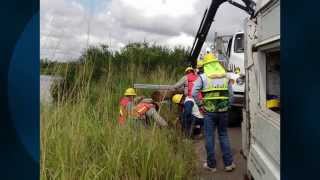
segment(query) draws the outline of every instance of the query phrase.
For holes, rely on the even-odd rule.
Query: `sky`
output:
[[[191,47],[205,10],[210,4],[211,0],[40,0],[40,52],[41,58],[46,58],[61,61],[71,61],[77,59],[86,48],[92,45],[107,44],[113,50],[119,50],[130,42],[137,42],[146,41],[167,46],[171,48],[177,46]],[[219,9],[217,13],[207,38],[207,43],[212,42],[215,31],[220,35],[232,34],[243,29],[243,21],[248,15],[240,9],[234,7],[228,3],[224,3]]]

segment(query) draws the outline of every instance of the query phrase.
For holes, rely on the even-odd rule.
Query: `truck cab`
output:
[[[243,107],[244,98],[244,77],[245,73],[244,66],[244,33],[242,32],[236,32],[229,41],[228,43],[227,54],[227,68],[230,76],[233,80],[231,86],[233,94],[231,98],[231,105],[234,106],[239,107]]]
[[[232,36],[229,40],[227,47],[226,58],[227,56],[227,65],[228,75],[231,80],[229,85],[231,97],[230,95],[230,104],[231,106],[229,116],[229,123],[230,125],[237,124],[241,121],[242,112],[242,108],[244,104],[245,79],[244,56],[244,32],[240,31],[236,33],[232,35]]]

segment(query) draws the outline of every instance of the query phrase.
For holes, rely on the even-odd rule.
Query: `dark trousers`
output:
[[[207,160],[208,166],[213,168],[216,167],[215,150],[215,129],[219,130],[218,131],[218,136],[220,144],[220,146],[223,156],[224,165],[227,166],[231,165],[233,161],[233,157],[231,151],[229,139],[227,130],[228,122],[228,113],[226,112],[206,112],[204,115],[204,129],[206,142]]]
[[[201,128],[203,125],[203,119],[198,118],[193,115],[192,116],[192,111],[194,104],[192,101],[188,101],[184,103],[184,106],[182,120],[182,129],[185,135],[189,137],[191,137],[193,133],[193,126],[196,125],[200,125]]]

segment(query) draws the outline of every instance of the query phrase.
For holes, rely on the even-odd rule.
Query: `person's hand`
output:
[[[199,109],[199,110],[202,114],[205,113],[205,109],[204,106],[200,106]]]

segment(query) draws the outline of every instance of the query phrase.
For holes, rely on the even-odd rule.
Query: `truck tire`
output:
[[[228,114],[229,112],[228,116],[229,114],[228,123],[229,127],[237,127],[241,125],[242,119],[242,108],[240,107],[231,106],[231,109],[230,107]]]

